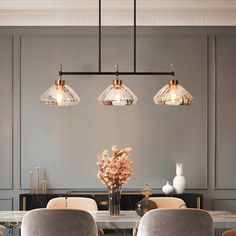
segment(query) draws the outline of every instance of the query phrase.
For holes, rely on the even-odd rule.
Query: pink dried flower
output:
[[[112,145],[112,156],[110,157],[108,152],[107,150],[103,151],[102,155],[98,155],[98,162],[96,162],[98,169],[97,178],[101,180],[101,182],[107,186],[107,187],[118,186],[123,185],[121,184],[126,184],[132,175],[132,161],[128,160],[128,156],[130,155],[132,150],[131,148],[127,148],[121,149],[114,145],[113,147]]]

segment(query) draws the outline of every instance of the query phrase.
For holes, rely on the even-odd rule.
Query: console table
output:
[[[75,192],[77,193],[71,192],[73,193],[64,193],[34,194],[20,194],[20,210],[26,211],[38,208],[45,208],[47,204],[51,199],[59,197],[86,197],[93,198],[97,203],[99,210],[108,210],[108,196],[106,192]],[[176,197],[180,198],[184,200],[188,208],[203,208],[203,194],[197,193],[186,193],[179,195],[175,194],[171,195],[168,195],[168,197]],[[141,200],[144,197],[138,192],[122,192],[121,199],[121,210],[135,210],[135,206],[137,202]],[[167,195],[161,194],[152,194],[152,197],[164,197]]]

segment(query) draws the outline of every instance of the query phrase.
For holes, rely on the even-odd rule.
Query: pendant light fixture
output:
[[[193,99],[193,98],[189,92],[178,83],[178,80],[174,80],[174,76],[172,76],[173,78],[169,81],[167,85],[166,85],[161,89],[158,92],[154,97],[153,99],[155,103],[155,104],[174,105],[190,105]],[[173,68],[173,65],[170,66]]]
[[[118,65],[115,65],[116,71],[116,78],[117,79],[113,80],[112,85],[111,85],[105,89],[99,97],[98,100],[102,105],[121,106],[127,105],[131,105],[136,103],[137,102],[137,98],[133,92],[127,87],[123,84],[123,81],[119,79],[119,70]]]
[[[40,102],[47,105],[64,106],[76,105],[80,102],[80,98],[78,96],[72,88],[65,84],[65,80],[63,80],[61,75],[58,76],[60,77],[56,80],[54,85],[53,85],[42,94],[40,98]],[[61,66],[61,71],[62,69],[62,64]]]
[[[78,96],[65,82],[62,78],[62,76],[69,75],[104,75],[116,75],[117,77],[109,87],[99,96],[98,100],[101,104],[106,105],[118,106],[131,105],[136,103],[137,98],[132,91],[123,84],[122,80],[118,79],[120,75],[127,75],[125,76],[133,75],[137,76],[138,75],[169,75],[174,76],[175,72],[174,70],[166,72],[140,72],[136,70],[136,41],[137,37],[136,30],[136,0],[134,0],[134,13],[133,36],[133,71],[123,72],[125,71],[119,72],[117,65],[116,71],[102,71],[101,67],[102,63],[102,33],[101,35],[102,27],[102,23],[101,21],[102,17],[101,8],[102,10],[101,1],[103,0],[99,0],[98,29],[98,71],[90,72],[92,71],[82,72],[68,72],[62,71],[62,67],[59,73],[59,78],[52,87],[51,87],[41,96],[40,100],[43,104],[50,105],[64,106],[73,105],[77,105],[80,100]],[[153,99],[156,104],[175,105],[189,105],[192,101],[192,97],[189,92],[184,89],[181,85],[179,85],[177,80],[173,79],[155,95]]]

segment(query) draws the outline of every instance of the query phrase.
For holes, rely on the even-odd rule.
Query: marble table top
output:
[[[108,211],[98,211],[94,212],[90,212],[94,218],[98,226],[99,227],[105,229],[109,228],[110,229],[117,229],[115,228],[124,229],[130,229],[137,228],[140,221],[141,217],[137,215],[135,211],[121,211],[121,214],[118,216],[110,216]],[[208,211],[212,217],[214,224],[215,229],[219,229],[236,228],[236,215],[226,211]],[[20,227],[23,217],[26,213],[26,211],[0,211],[0,224],[4,227]]]

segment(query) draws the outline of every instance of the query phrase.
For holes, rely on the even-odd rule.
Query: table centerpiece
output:
[[[112,148],[112,154],[110,157],[107,150],[104,150],[102,154],[98,156],[98,160],[97,165],[98,167],[97,178],[100,179],[103,184],[105,184],[108,190],[109,205],[109,209],[110,215],[119,215],[120,211],[121,188],[123,184],[127,184],[129,180],[132,175],[132,161],[128,159],[131,153],[131,147],[125,148],[118,148],[115,144]]]

